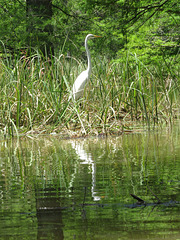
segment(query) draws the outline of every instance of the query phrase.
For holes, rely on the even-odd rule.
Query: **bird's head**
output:
[[[86,37],[87,40],[95,38],[101,38],[101,36],[96,35],[92,34],[88,34]]]

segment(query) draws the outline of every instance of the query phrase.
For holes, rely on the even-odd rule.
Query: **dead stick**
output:
[[[140,204],[144,204],[146,202],[144,200],[140,198],[133,194],[129,194],[135,199],[138,200],[139,205]]]
[[[151,192],[153,195],[158,201],[157,203],[161,203],[161,201],[152,191],[148,185],[148,188]]]

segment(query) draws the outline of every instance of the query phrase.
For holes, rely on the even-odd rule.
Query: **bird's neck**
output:
[[[91,57],[88,47],[87,42],[87,38],[85,41],[85,47],[87,55],[88,62],[88,66],[87,70],[89,75],[91,74]]]

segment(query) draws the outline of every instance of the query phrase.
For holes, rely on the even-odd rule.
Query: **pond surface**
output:
[[[180,238],[180,126],[178,125],[172,129],[159,130],[149,132],[126,134],[112,138],[97,138],[66,140],[61,140],[57,136],[32,138],[24,137],[17,139],[0,141],[0,239],[46,239],[50,240],[73,239],[119,239],[166,239],[171,240]]]

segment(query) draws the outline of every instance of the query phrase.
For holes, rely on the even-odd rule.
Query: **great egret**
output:
[[[84,90],[84,88],[90,77],[91,72],[92,68],[91,63],[91,58],[87,43],[89,39],[98,38],[102,36],[92,35],[94,34],[88,34],[85,39],[85,47],[87,55],[88,63],[88,68],[79,75],[75,81],[73,85],[72,94],[69,98],[69,101],[73,96],[74,100],[76,100],[83,96]]]

